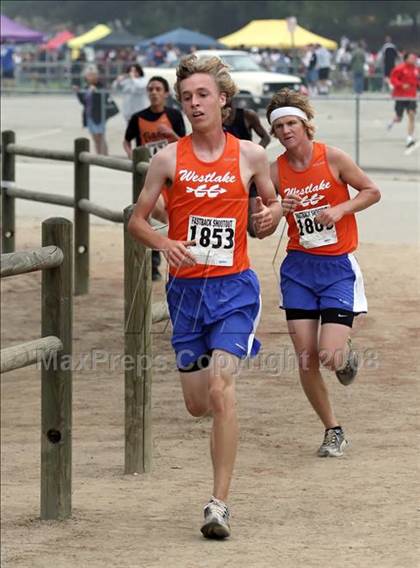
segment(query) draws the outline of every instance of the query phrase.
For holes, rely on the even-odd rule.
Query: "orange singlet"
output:
[[[164,111],[161,116],[157,120],[153,121],[146,120],[145,118],[139,117],[138,120],[138,124],[140,133],[141,145],[148,148],[152,157],[161,149],[169,143],[169,135],[158,131],[158,126],[164,126],[173,131],[173,127],[168,117]]]
[[[357,248],[358,236],[356,221],[354,214],[346,214],[337,223],[325,226],[315,222],[315,218],[319,211],[325,208],[332,207],[350,199],[347,185],[335,179],[328,164],[325,144],[314,142],[312,159],[308,168],[303,171],[297,171],[292,168],[286,158],[286,154],[281,155],[277,160],[279,180],[279,191],[282,198],[293,194],[299,197],[301,204],[294,212],[287,215],[288,231],[289,240],[287,250],[298,250],[313,254],[326,255],[339,255],[353,252]]]
[[[156,121],[150,121],[141,117],[138,118],[138,124],[139,128],[141,145],[148,148],[151,156],[152,157],[160,150],[166,146],[169,142],[167,134],[158,131],[158,127],[162,125],[172,130],[174,129],[166,113],[164,112]],[[165,185],[163,185],[161,193],[166,207],[167,207],[169,188]]]
[[[194,240],[197,244],[189,249],[194,255],[198,262],[194,267],[170,268],[170,273],[174,276],[182,278],[192,278],[213,277],[239,273],[249,268],[249,261],[247,251],[247,235],[248,193],[242,182],[240,174],[240,141],[230,134],[226,134],[226,144],[222,155],[215,162],[203,162],[194,154],[191,135],[178,140],[176,170],[168,203],[169,225],[169,238],[175,240]]]

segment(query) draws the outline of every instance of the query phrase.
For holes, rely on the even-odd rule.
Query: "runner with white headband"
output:
[[[334,372],[342,385],[350,385],[356,376],[358,364],[357,353],[350,348],[349,337],[354,317],[367,311],[362,274],[353,253],[359,244],[355,214],[380,200],[380,193],[375,183],[343,151],[313,140],[315,129],[311,122],[315,114],[307,97],[286,88],[273,96],[267,110],[267,118],[271,126],[271,132],[287,150],[271,166],[271,177],[281,197],[288,227],[287,255],[281,266],[281,306],[285,311],[289,331],[299,362],[300,379],[305,394],[325,427],[324,439],[318,451],[320,457],[341,457],[348,442],[330,404],[327,387],[320,372],[320,364]],[[348,188],[350,184],[358,194],[351,199]]]
[[[287,116],[295,116],[302,119],[306,122],[309,120],[305,112],[299,108],[295,107],[289,106],[287,107],[282,107],[274,109],[271,113],[269,119],[270,124],[274,124],[272,123],[279,118]]]

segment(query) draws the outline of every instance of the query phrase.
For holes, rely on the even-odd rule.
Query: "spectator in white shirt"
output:
[[[138,63],[134,64],[130,64],[125,75],[121,75],[113,82],[112,87],[115,89],[121,89],[123,97],[122,108],[122,113],[127,123],[133,114],[142,110],[149,106],[149,101],[147,93],[147,80],[145,79],[142,67]]]
[[[316,68],[318,71],[318,94],[328,94],[329,90],[329,76],[331,65],[331,55],[329,51],[324,47],[318,44],[315,51],[317,60],[316,64]]]

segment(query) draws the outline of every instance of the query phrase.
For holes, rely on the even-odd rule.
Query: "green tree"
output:
[[[131,32],[148,37],[178,27],[185,27],[207,33],[215,37],[221,37],[239,29],[254,19],[284,18],[288,16],[296,16],[299,24],[316,33],[337,39],[344,35],[357,39],[361,37],[381,42],[385,34],[390,31],[390,22],[398,15],[410,16],[413,22],[411,31],[413,42],[416,42],[417,22],[420,17],[420,0],[392,2],[383,0],[324,1],[304,0],[223,0],[216,2],[208,0],[197,1],[193,0],[139,0],[102,1],[96,0],[76,0],[61,2],[54,2],[43,0],[3,0],[3,10],[8,16],[20,18],[28,23],[44,21],[44,31],[50,30],[52,25],[62,24],[88,27],[97,23],[113,24],[118,21]]]

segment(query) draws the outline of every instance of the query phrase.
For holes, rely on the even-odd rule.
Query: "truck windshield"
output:
[[[258,64],[252,57],[245,55],[232,55],[223,55],[222,58],[224,62],[230,66],[232,71],[262,71],[262,68]]]

